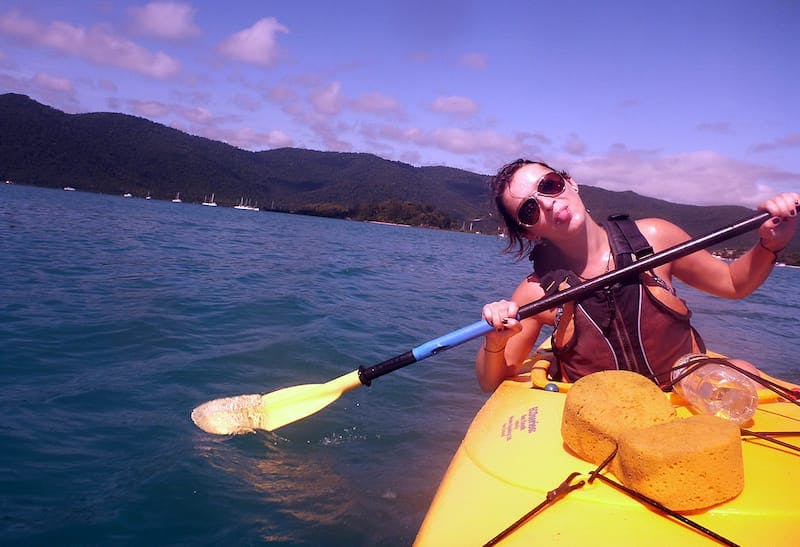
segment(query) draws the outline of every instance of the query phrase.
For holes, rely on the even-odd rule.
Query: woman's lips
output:
[[[572,219],[572,214],[568,206],[565,206],[555,212],[553,216],[554,222],[557,224],[567,223]]]

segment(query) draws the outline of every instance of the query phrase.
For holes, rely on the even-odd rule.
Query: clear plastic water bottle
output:
[[[757,387],[753,381],[733,368],[713,361],[697,367],[674,386],[675,391],[682,397],[698,412],[716,416],[741,424],[751,419],[758,405]],[[681,366],[688,363],[708,361],[709,357],[701,354],[687,354],[677,361],[673,367]],[[686,372],[687,368],[673,368],[671,375],[673,380]]]

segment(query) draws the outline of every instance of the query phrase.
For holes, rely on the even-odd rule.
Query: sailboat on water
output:
[[[218,205],[215,201],[215,195],[213,192],[210,200],[203,200],[202,205],[206,206],[217,207]]]
[[[176,197],[170,201],[172,201],[172,203],[182,203],[182,201],[180,197],[180,192],[177,192]]]
[[[242,195],[239,204],[235,205],[234,208],[237,209],[255,211],[259,211],[259,208],[255,206],[251,205],[249,199],[246,204]]]

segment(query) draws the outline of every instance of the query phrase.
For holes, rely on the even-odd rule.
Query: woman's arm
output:
[[[800,194],[786,193],[766,201],[760,205],[759,209],[769,211],[773,216],[759,228],[759,242],[743,255],[730,263],[714,258],[708,251],[699,251],[657,269],[658,276],[670,280],[673,275],[691,286],[717,296],[729,298],[742,298],[752,293],[766,280],[773,268],[776,255],[790,241],[796,230],[797,218],[795,201],[800,202]],[[671,223],[662,219],[647,219],[637,222],[642,232],[657,252],[688,240],[689,236],[685,231]]]
[[[528,278],[519,285],[512,296],[510,301],[504,300],[487,304],[483,309],[483,318],[494,327],[494,331],[487,334],[476,358],[476,371],[480,387],[487,392],[493,391],[505,379],[519,373],[523,363],[533,349],[540,332],[543,318],[546,313],[518,321],[515,318],[519,309],[519,303],[527,304],[541,298],[545,294],[538,282]]]

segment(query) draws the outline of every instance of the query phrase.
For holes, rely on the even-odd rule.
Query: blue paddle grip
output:
[[[450,348],[486,334],[492,331],[493,327],[484,320],[480,320],[472,324],[424,343],[412,349],[413,356],[418,361],[437,354]]]

